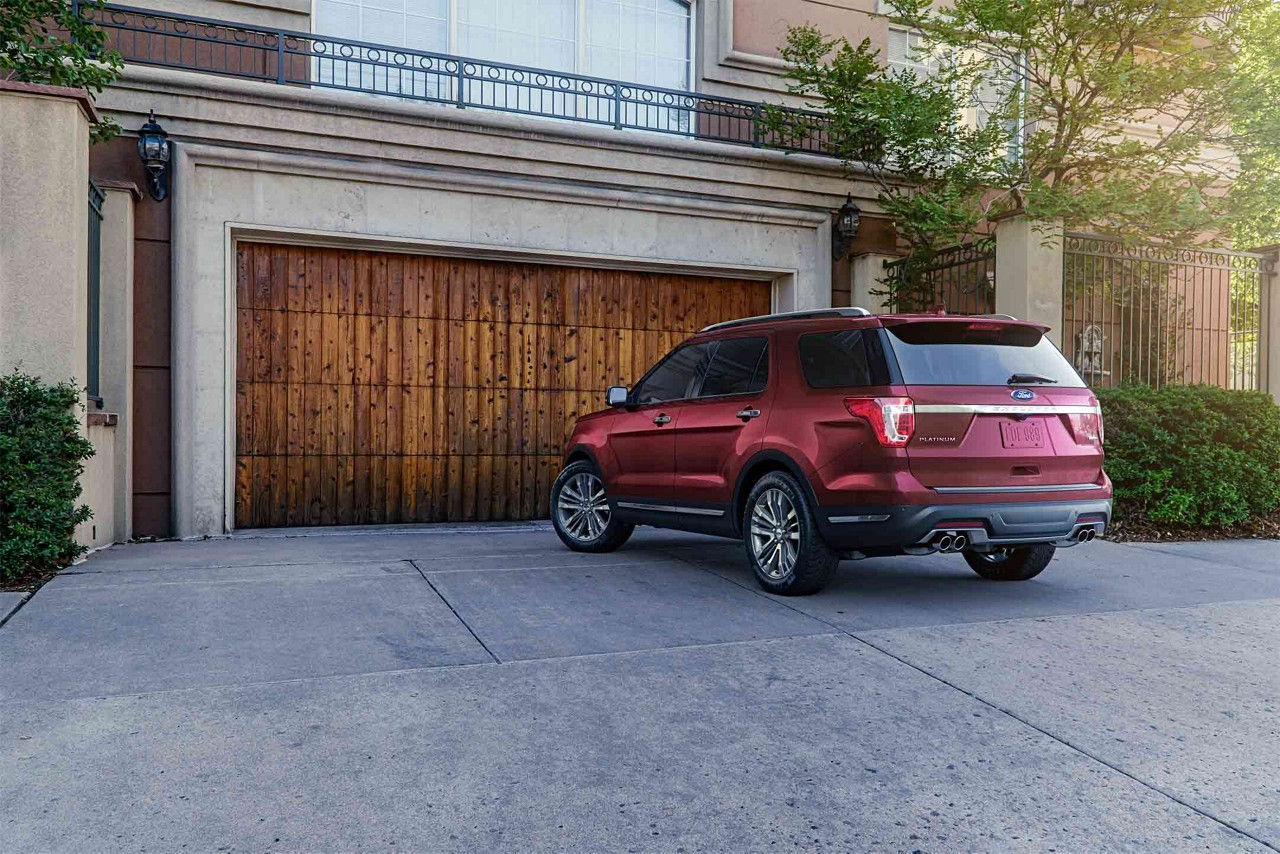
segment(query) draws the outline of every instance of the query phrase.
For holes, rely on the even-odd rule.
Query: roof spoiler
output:
[[[699,332],[706,332],[780,320],[806,319],[812,318],[855,317],[866,317],[871,316],[871,312],[861,307],[834,307],[832,308],[803,310],[762,315],[720,322],[705,327]]]

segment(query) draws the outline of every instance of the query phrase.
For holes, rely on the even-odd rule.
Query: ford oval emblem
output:
[[[1011,391],[1011,397],[1016,400],[1021,401],[1030,401],[1036,399],[1036,394],[1029,389],[1022,388]]]

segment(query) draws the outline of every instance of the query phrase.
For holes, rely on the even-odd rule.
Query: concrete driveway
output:
[[[735,543],[644,529],[612,556],[569,554],[545,525],[238,537],[113,548],[58,576],[0,626],[0,850],[568,850],[572,851],[1274,849],[1280,847],[1280,542],[1135,546],[1101,543],[1062,552],[1042,577],[1020,585],[982,582],[955,557],[882,559],[843,564],[836,584],[816,597],[783,600],[758,593]]]

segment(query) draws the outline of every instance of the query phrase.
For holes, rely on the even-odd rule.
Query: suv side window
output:
[[[767,338],[760,337],[720,340],[717,344],[698,396],[707,397],[752,393],[762,391],[767,384],[768,374]]]
[[[812,388],[832,388],[854,386],[886,385],[891,383],[882,340],[877,329],[867,328],[808,334],[800,337],[798,344],[801,366],[807,382]]]
[[[711,349],[710,343],[700,343],[680,347],[670,354],[646,375],[633,391],[633,398],[638,405],[684,399],[691,396],[707,365]]]

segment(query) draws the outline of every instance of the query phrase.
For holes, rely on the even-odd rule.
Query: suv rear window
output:
[[[1085,387],[1083,381],[1059,350],[1035,328],[994,323],[918,322],[885,327],[905,385],[1008,385],[1018,375],[1023,375],[1025,385],[1054,384],[1065,387]]]
[[[842,330],[831,332],[806,334],[799,338],[799,354],[803,372],[809,385],[814,388],[831,388],[857,386],[888,385],[891,381],[886,363],[881,335],[875,328]]]

